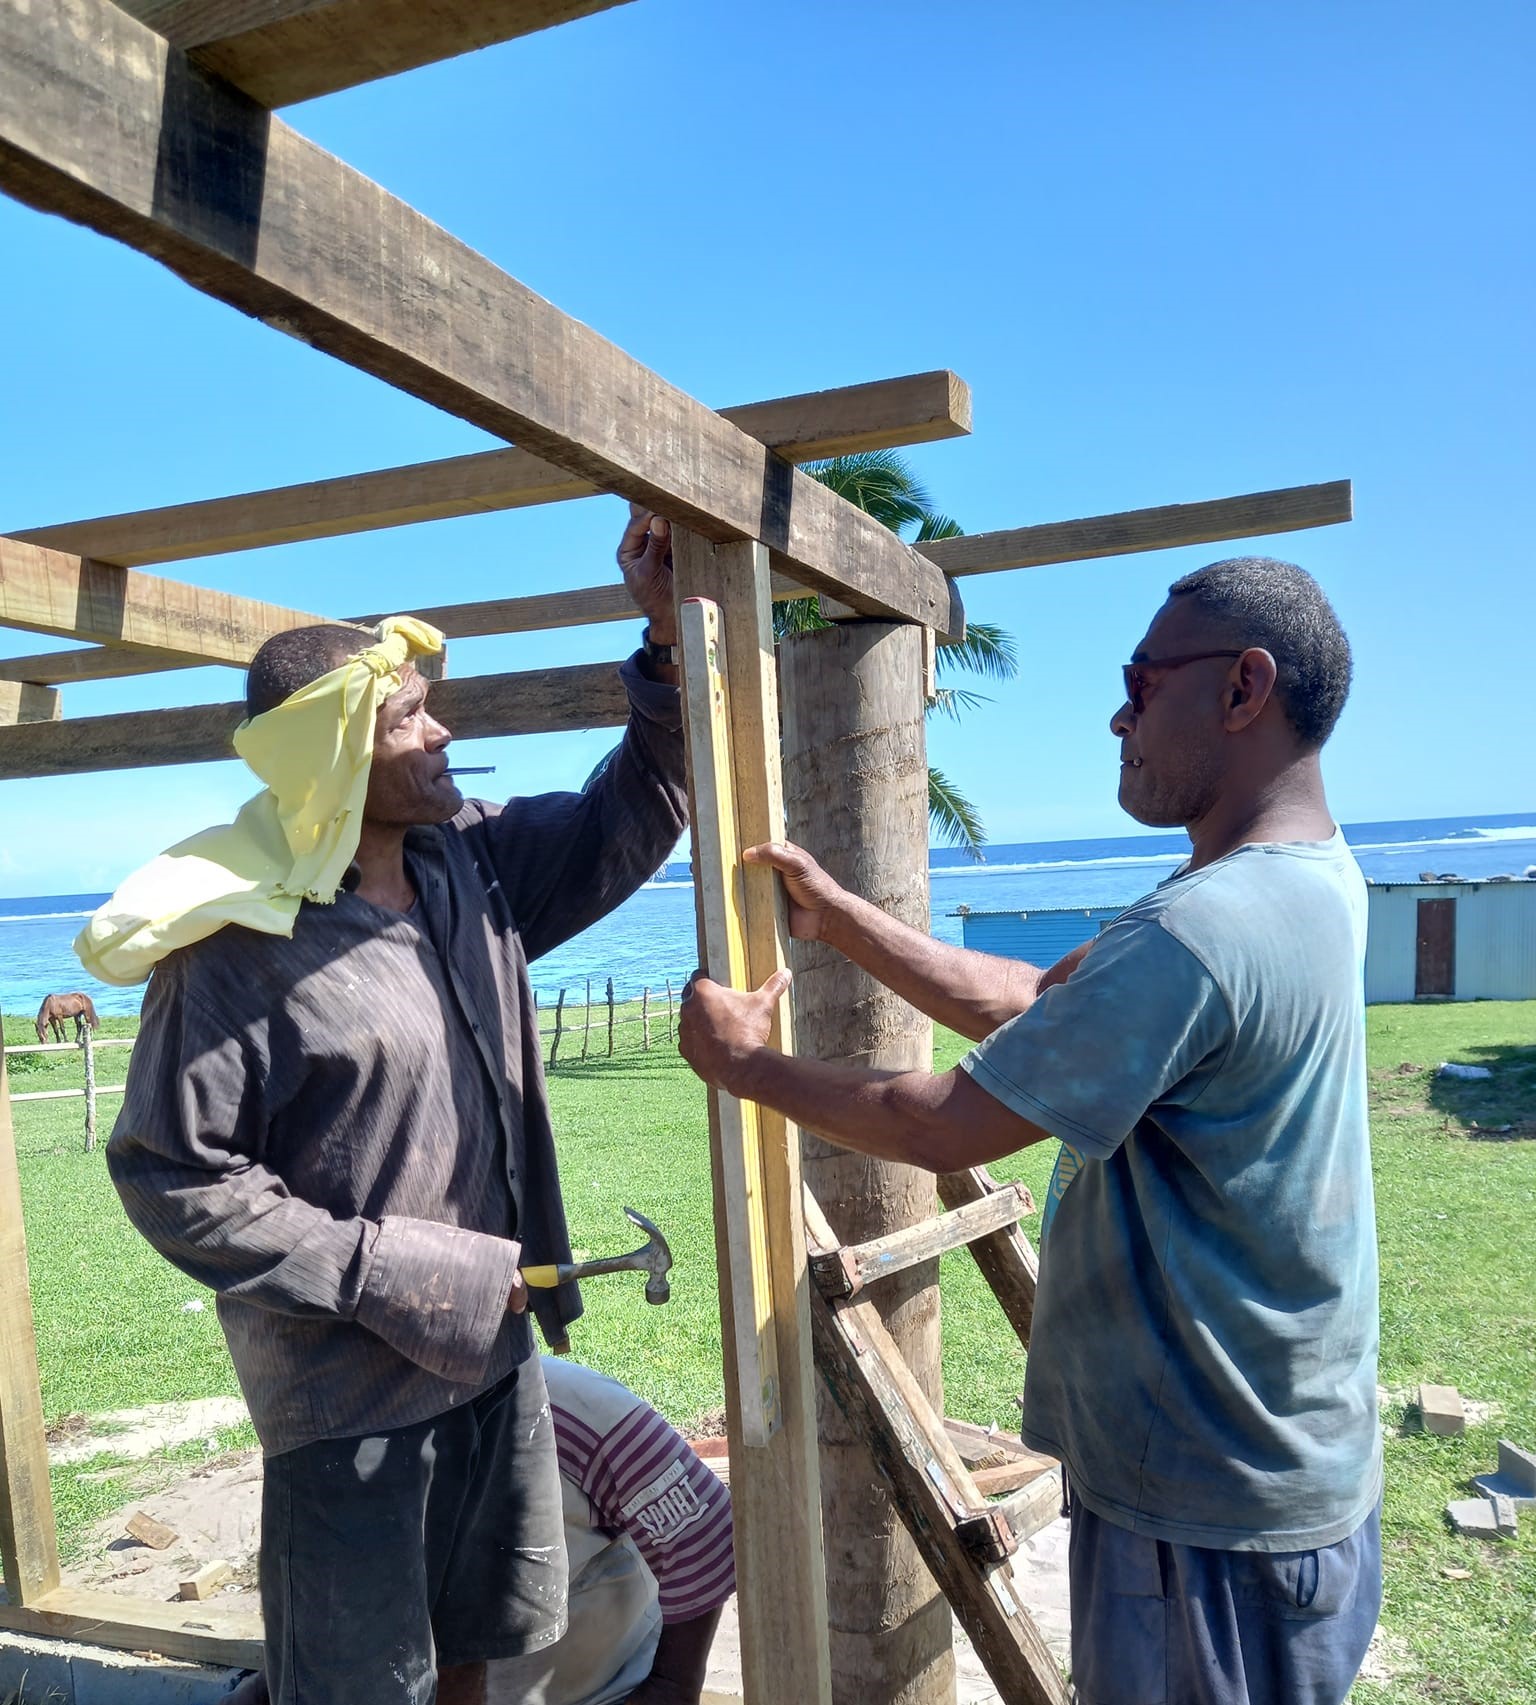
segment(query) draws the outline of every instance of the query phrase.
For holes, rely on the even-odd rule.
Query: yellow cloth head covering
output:
[[[414,618],[395,617],[381,624],[379,641],[236,730],[233,747],[266,786],[227,824],[203,831],[173,847],[130,876],[92,917],[73,944],[87,972],[106,983],[126,986],[142,981],[160,959],[231,924],[289,937],[302,900],[332,903],[359,844],[372,757],[377,709],[402,686],[400,670],[411,656],[441,653],[442,632]]]

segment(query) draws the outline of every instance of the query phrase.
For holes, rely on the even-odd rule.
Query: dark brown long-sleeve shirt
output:
[[[505,1312],[516,1267],[570,1258],[527,964],[617,906],[666,858],[687,821],[677,689],[645,680],[632,662],[623,669],[633,714],[619,751],[585,792],[516,799],[504,807],[469,801],[448,826],[409,831],[405,857],[420,898],[409,916],[387,911],[344,889],[332,905],[303,905],[290,940],[231,926],[162,962],[148,988],[122,1110],[106,1152],[111,1174],[134,1225],[177,1266],[211,1288],[255,1426],[267,1453],[410,1424],[453,1407],[500,1378],[533,1350],[527,1317]],[[533,1295],[545,1333],[557,1336],[582,1306],[574,1286]]]

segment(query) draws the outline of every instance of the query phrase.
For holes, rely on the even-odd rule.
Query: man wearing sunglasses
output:
[[[681,1048],[699,1075],[735,1095],[769,1104],[845,1148],[943,1171],[984,1163],[1047,1139],[1060,1144],[1042,1229],[1042,1261],[1021,1428],[1028,1445],[1062,1460],[1070,1485],[1073,1678],[1081,1705],[1339,1705],[1358,1670],[1379,1611],[1381,1452],[1376,1408],[1377,1270],[1366,1112],[1363,994],[1366,889],[1326,803],[1318,758],[1349,692],[1351,653],[1332,609],[1312,578],[1293,565],[1253,557],[1214,564],[1176,582],[1124,671],[1126,700],[1114,714],[1121,805],[1142,824],[1187,829],[1194,849],[1186,866],[1078,951],[1048,971],[956,948],[895,922],[839,886],[797,847],[758,847],[745,856],[782,872],[795,936],[825,942],[977,1046],[951,1073],[892,1072],[782,1056],[766,1046],[770,1010],[788,974],[744,994],[696,978],[683,1010]]]

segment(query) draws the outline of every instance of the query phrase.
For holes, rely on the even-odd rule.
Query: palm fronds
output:
[[[932,832],[946,845],[964,849],[975,862],[984,862],[983,848],[987,838],[984,827],[972,802],[940,771],[930,766],[929,773],[929,815]]]

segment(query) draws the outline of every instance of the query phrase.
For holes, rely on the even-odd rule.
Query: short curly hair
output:
[[[1169,588],[1169,596],[1188,599],[1231,643],[1268,650],[1277,662],[1276,696],[1304,748],[1316,751],[1329,739],[1347,700],[1353,669],[1351,649],[1332,606],[1313,577],[1295,564],[1267,557],[1242,557],[1215,562],[1175,581]]]
[[[251,661],[247,674],[246,691],[247,715],[253,718],[275,708],[293,694],[377,641],[371,629],[330,622],[286,630],[266,640]]]

